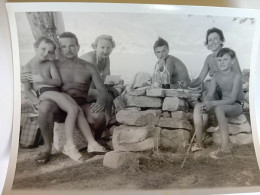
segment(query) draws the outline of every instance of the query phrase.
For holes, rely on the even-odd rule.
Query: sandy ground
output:
[[[196,153],[192,153],[187,160],[183,169],[180,169],[184,154],[175,154],[169,151],[153,153],[146,157],[139,159],[136,163],[132,163],[127,167],[116,170],[107,168],[102,165],[103,155],[91,156],[83,151],[84,156],[90,159],[87,163],[81,164],[73,161],[63,154],[58,153],[54,154],[50,161],[44,165],[39,165],[33,160],[42,148],[30,149],[19,149],[17,165],[13,189],[62,190],[129,190],[152,189],[180,189],[223,187],[260,186],[260,175],[254,151],[253,144],[234,148],[233,156],[220,160],[213,160],[208,157],[209,152],[216,149],[216,146],[211,146],[206,150]]]

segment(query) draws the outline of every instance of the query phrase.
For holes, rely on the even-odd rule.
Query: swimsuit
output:
[[[52,91],[61,92],[61,90],[57,87],[43,87],[41,88],[40,88],[36,90],[36,94],[38,98],[45,92],[48,91]]]

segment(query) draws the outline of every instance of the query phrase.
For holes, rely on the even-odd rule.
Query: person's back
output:
[[[170,82],[173,86],[187,88],[188,85],[189,87],[190,81],[191,83],[187,68],[186,67],[182,61],[175,57],[171,55],[169,55],[166,61],[166,67],[168,71],[172,73],[170,76]],[[180,86],[180,83],[183,82],[183,86]]]

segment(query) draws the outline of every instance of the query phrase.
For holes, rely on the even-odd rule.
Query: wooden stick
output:
[[[191,140],[188,148],[184,159],[181,166],[181,170],[183,168],[187,158],[189,154],[189,152],[191,148],[193,142],[196,134],[196,132],[195,130]]]

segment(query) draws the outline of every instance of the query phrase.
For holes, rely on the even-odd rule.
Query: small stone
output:
[[[131,164],[136,162],[138,157],[138,154],[131,152],[118,152],[112,151],[105,154],[103,162],[103,166],[110,168],[117,169],[123,167],[129,167]]]
[[[188,106],[187,102],[183,99],[182,99],[175,97],[166,97],[163,102],[162,110],[173,111],[183,111],[188,109]]]
[[[232,124],[236,124],[239,125],[247,122],[247,119],[245,115],[243,114],[240,115],[235,117],[231,117],[227,118],[228,123]]]
[[[162,129],[161,132],[161,146],[167,148],[171,148],[175,150],[176,151],[181,151],[186,148],[189,143],[190,136],[190,132],[186,130],[182,129],[177,129],[173,131],[171,130],[166,129]]]
[[[190,113],[187,113],[183,111],[173,111],[175,112],[171,112],[171,118],[180,119],[185,120],[189,120],[190,116]]]
[[[193,129],[192,126],[189,121],[185,120],[176,119],[170,118],[165,118],[161,117],[159,120],[159,122],[158,126],[163,128],[176,129],[184,129],[191,130]]]
[[[164,92],[162,88],[149,88],[151,89],[147,89],[146,92],[146,96],[157,97],[164,97],[165,96]]]
[[[126,96],[127,107],[132,107],[149,108],[161,108],[162,106],[162,99],[160,98],[154,97],[138,96],[132,96],[126,95],[125,98]]]
[[[158,109],[150,109],[145,111],[129,110],[123,110],[119,111],[116,115],[116,118],[118,122],[126,125],[140,126],[144,126],[150,124],[150,125],[154,124],[158,124],[159,116],[161,115],[162,111]]]

